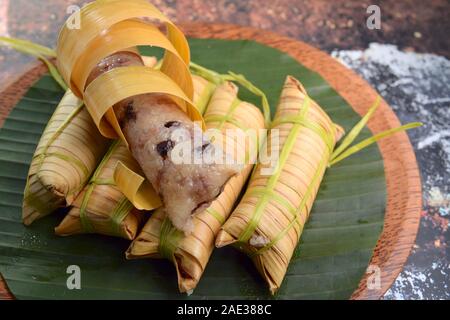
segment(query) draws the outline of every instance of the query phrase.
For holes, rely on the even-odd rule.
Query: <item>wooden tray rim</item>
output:
[[[366,272],[350,299],[380,299],[390,287],[402,270],[416,239],[422,207],[422,192],[420,175],[414,151],[408,137],[405,133],[399,133],[378,143],[384,161],[387,191],[387,200],[384,227],[375,249],[369,265],[376,266],[380,269],[371,274]],[[270,31],[228,24],[186,23],[178,24],[188,37],[204,39],[245,40],[251,40],[279,50],[288,54],[306,67],[320,74],[349,104],[360,115],[364,115],[377,96],[376,91],[364,80],[355,73],[327,54],[303,42],[279,35]],[[47,71],[43,63],[32,63],[29,70],[10,83],[0,96],[0,128],[12,109],[33,83]],[[374,134],[400,125],[400,121],[386,102],[383,100],[376,114],[368,124],[369,129]],[[8,290],[6,282],[0,277],[0,299],[12,299],[13,295]],[[369,289],[367,285],[379,274],[380,276],[380,285]]]

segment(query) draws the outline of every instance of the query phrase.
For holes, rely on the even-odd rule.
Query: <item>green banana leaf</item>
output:
[[[0,270],[14,295],[19,299],[28,298],[88,299],[92,298],[115,299],[223,298],[227,299],[270,298],[266,286],[250,261],[245,255],[230,247],[215,250],[199,285],[190,297],[178,293],[175,269],[169,261],[151,259],[127,261],[123,255],[130,242],[120,239],[94,235],[83,235],[61,238],[54,235],[53,229],[64,216],[64,210],[34,223],[31,227],[24,227],[21,222],[21,205],[26,176],[32,155],[46,123],[63,93],[57,83],[46,74],[31,88],[13,110],[0,130]],[[274,299],[347,299],[357,287],[367,267],[374,247],[382,231],[386,199],[386,190],[383,163],[377,146],[373,145],[332,167],[328,170],[282,287]],[[244,75],[267,94],[273,113],[286,75],[290,74],[301,80],[312,97],[322,106],[335,122],[349,130],[360,118],[344,100],[317,74],[309,70],[284,53],[251,41],[232,41],[191,39],[192,60],[206,67],[224,73],[230,70]],[[81,290],[68,290],[66,283],[69,275],[66,270],[72,264],[81,268]],[[240,97],[259,105],[258,98],[241,88]],[[359,139],[367,138],[371,134],[365,127]]]

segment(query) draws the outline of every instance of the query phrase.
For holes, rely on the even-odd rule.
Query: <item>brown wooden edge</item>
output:
[[[5,280],[4,279],[0,273],[0,300],[13,300],[14,298],[14,297],[10,292]]]
[[[368,289],[367,284],[369,274],[365,275],[351,297],[353,299],[381,299],[401,271],[408,257],[415,240],[418,229],[422,207],[422,195],[420,175],[414,152],[408,137],[405,133],[399,133],[391,137],[383,140],[378,143],[384,162],[387,187],[387,203],[384,228],[369,264],[379,268],[381,277],[379,288]],[[308,68],[318,73],[361,115],[365,114],[377,96],[377,92],[360,77],[327,54],[302,42],[267,31],[246,27],[224,24],[187,23],[179,25],[188,37],[208,39],[252,40],[277,49],[288,54]],[[8,87],[0,96],[0,127],[11,110],[35,80],[39,78],[45,71],[45,66],[39,64],[23,75]],[[377,113],[367,125],[374,134],[400,125],[399,119],[383,99]],[[0,279],[0,298],[12,298],[6,286],[5,282]]]

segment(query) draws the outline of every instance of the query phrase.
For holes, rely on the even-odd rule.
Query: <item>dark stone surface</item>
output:
[[[449,57],[450,52],[447,32],[450,28],[450,2],[446,0],[412,0],[408,1],[388,0],[355,0],[351,1],[347,0],[216,0],[153,0],[152,2],[174,21],[224,22],[250,26],[268,30],[299,39],[327,51],[338,49],[364,49],[372,42],[389,43],[397,45],[403,50],[434,53]],[[37,42],[51,46],[55,44],[59,28],[66,17],[67,6],[74,4],[79,5],[89,1],[73,0],[0,0],[0,34],[8,33],[17,37],[27,38]],[[1,65],[0,80],[4,81],[7,76],[19,71],[25,60],[18,55],[5,52],[0,48],[0,59]],[[381,7],[381,30],[370,30],[366,27],[367,7],[373,3]]]
[[[449,209],[450,205],[450,123],[449,60],[432,56],[407,55],[391,47],[375,45],[365,51],[335,51],[336,55],[373,85],[391,105],[403,123],[418,120],[425,123],[424,127],[409,133],[417,154],[423,182],[425,204],[419,234],[414,249],[403,271],[385,298],[390,299],[450,299]],[[450,27],[450,2],[446,0],[375,1],[321,0],[310,1],[302,0],[156,0],[152,2],[175,21],[224,22],[252,26],[277,32],[309,43],[325,51],[366,49],[371,42],[393,44],[407,52],[435,53],[444,57],[450,57],[448,31]],[[64,0],[0,0],[0,34],[23,38],[54,47],[59,27],[66,16],[66,7],[71,4],[81,4],[86,1]],[[21,73],[32,59],[0,47],[0,90],[15,76]],[[381,7],[381,30],[369,30],[366,26],[366,9],[372,3]]]
[[[402,123],[417,121],[423,122],[424,126],[409,132],[409,136],[415,149],[420,168],[423,184],[424,208],[416,244],[402,273],[384,298],[390,299],[450,299],[450,227],[450,85],[450,61],[442,57],[430,54],[405,53],[390,45],[372,44],[366,51],[337,51],[332,54],[360,74],[377,89],[395,111]]]

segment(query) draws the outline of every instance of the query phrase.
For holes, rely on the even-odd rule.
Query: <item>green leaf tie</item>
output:
[[[87,206],[94,188],[95,188],[95,184],[94,183],[90,183],[83,197],[82,203],[79,210],[81,226],[82,231],[86,233],[94,233],[95,229],[91,222],[88,218],[86,212]]]
[[[224,125],[228,122],[232,123],[232,118],[235,111],[241,102],[238,98],[234,99],[229,109],[228,110],[226,115],[222,116],[218,115],[212,116],[206,116],[205,118],[205,122],[219,121],[218,127],[214,128],[220,131],[222,130]]]
[[[162,257],[170,260],[174,260],[174,252],[179,245],[179,241],[183,238],[183,234],[173,227],[169,219],[165,218],[161,226],[160,234],[160,238],[159,251]],[[221,116],[217,115],[213,116],[205,116],[205,123],[212,122],[219,122],[217,129],[222,130],[225,123],[231,123],[241,129],[247,132],[248,128],[233,119],[232,118],[234,113],[241,102],[240,100],[236,98],[233,101],[226,115]],[[215,210],[211,207],[205,210],[208,213],[218,221],[222,225],[226,220]],[[248,156],[249,158],[248,152],[246,152],[245,156],[247,161]]]
[[[308,121],[305,119],[297,115],[298,116],[288,116],[277,119],[272,123],[272,128],[281,124],[289,123],[293,123],[298,124],[316,133],[325,143],[331,155],[333,151],[334,145],[334,137],[332,136],[332,132],[327,132],[323,127],[316,123]]]
[[[205,110],[214,90],[215,90],[216,86],[217,85],[211,82],[209,80],[201,93],[200,92],[199,97],[197,103],[197,110],[198,108],[201,113],[204,113]]]
[[[219,223],[219,224],[223,225],[225,221],[224,217],[221,214],[211,207],[210,207],[205,211],[207,212],[216,219]]]
[[[316,171],[310,184],[309,184],[305,194],[302,198],[302,200],[294,215],[294,219],[291,220],[287,227],[283,230],[272,240],[267,244],[250,255],[253,256],[261,254],[271,248],[287,234],[294,225],[300,216],[306,204],[306,202],[312,195],[313,187],[316,186],[317,180],[319,179],[320,175],[326,168],[325,168],[328,161],[327,157],[323,157]],[[300,222],[301,229],[303,228],[305,223],[307,219],[305,218],[302,225]],[[301,233],[299,231],[299,236]]]
[[[176,260],[174,254],[179,242],[183,238],[183,233],[175,228],[173,226],[171,222],[168,218],[165,218],[162,223],[160,231],[160,236],[159,251],[162,257],[172,261]]]
[[[262,187],[254,187],[246,194],[249,196],[259,196],[259,197],[263,196],[267,196],[271,197],[277,202],[287,209],[290,213],[295,214],[296,208],[287,200],[273,190],[267,190],[266,188]]]
[[[15,38],[0,36],[0,41],[5,43],[9,45],[11,47],[19,51],[35,55],[39,54],[51,57],[56,57],[56,53],[53,49],[31,42],[31,41]]]
[[[422,126],[423,124],[419,122],[414,122],[399,127],[390,129],[377,134],[362,141],[353,146],[346,149],[339,155],[334,158],[330,161],[329,166],[331,166],[335,164],[360,151],[374,143],[386,137],[388,137],[398,132],[404,131]]]
[[[43,165],[45,158],[53,156],[63,160],[73,165],[81,170],[85,176],[89,176],[89,170],[83,162],[77,158],[67,155],[56,152],[50,153],[49,154],[48,150],[53,142],[61,135],[63,131],[71,122],[81,111],[84,105],[81,101],[80,104],[73,109],[70,113],[68,117],[62,122],[55,132],[53,132],[51,137],[44,146],[40,148],[43,151],[37,151],[33,158],[38,160],[36,174],[40,171]],[[25,202],[31,207],[35,208],[39,212],[45,212],[45,210],[42,210],[46,205],[38,201],[37,197],[28,189],[25,192]],[[52,119],[50,119],[43,132],[45,132],[52,123]],[[80,191],[78,190],[74,190],[74,193]],[[42,186],[40,190],[46,187]]]
[[[295,122],[282,148],[276,172],[269,178],[266,188],[269,192],[263,195],[258,201],[255,207],[255,210],[247,226],[237,240],[242,243],[247,243],[254,232],[264,212],[265,206],[269,203],[270,199],[269,194],[271,194],[280,176],[282,170],[294,146],[302,125]],[[305,119],[310,105],[310,100],[309,96],[306,95],[298,114],[300,119]]]
[[[80,220],[83,232],[90,233],[94,233],[95,229],[91,222],[87,216],[86,210],[91,196],[94,189],[98,184],[102,184],[105,182],[109,185],[112,181],[110,180],[98,179],[98,175],[100,174],[107,162],[118,147],[120,142],[119,140],[115,140],[110,147],[106,154],[101,161],[98,166],[90,180],[86,191],[83,197],[82,203],[80,207]]]
[[[55,157],[65,161],[77,167],[82,171],[85,176],[89,176],[89,171],[85,164],[80,160],[77,158],[64,154],[56,152],[52,152],[54,153],[48,153],[40,155],[40,158],[42,158],[42,162],[46,157]]]
[[[330,160],[332,160],[346,149],[357,137],[378,107],[380,103],[380,96],[377,96],[375,101],[373,105],[371,106],[366,114],[350,131],[345,137],[339,146],[332,154]]]
[[[193,73],[200,76],[213,83],[219,85],[227,81],[234,81],[238,83],[255,95],[261,98],[261,102],[265,121],[265,127],[268,128],[271,120],[270,107],[268,100],[264,92],[258,88],[241,74],[237,74],[233,72],[229,71],[228,74],[220,74],[212,70],[208,69],[193,62],[190,63],[190,68]]]
[[[380,104],[381,98],[378,94],[375,101],[363,118],[357,123],[345,137],[339,146],[332,154],[330,159],[329,166],[331,166],[345,159],[355,153],[386,137],[388,137],[398,132],[404,131],[424,125],[419,122],[415,122],[407,124],[402,126],[384,131],[366,139],[351,147],[349,147],[359,135],[361,131],[365,126],[372,116]]]
[[[123,198],[117,205],[114,209],[112,216],[110,218],[111,223],[111,227],[113,231],[113,234],[120,237],[121,235],[121,229],[120,227],[125,218],[133,207],[133,204],[125,197],[123,197]]]
[[[242,75],[240,74],[236,74],[230,71],[229,70],[229,75],[231,75],[231,79],[235,81],[240,84],[248,90],[255,95],[260,97],[262,105],[265,122],[266,127],[269,127],[271,121],[270,106],[268,102],[268,100],[264,92],[258,88],[248,80]]]
[[[339,147],[331,155],[329,161],[325,156],[321,161],[305,194],[299,206],[294,215],[294,219],[290,221],[289,225],[267,244],[249,255],[252,257],[263,253],[271,248],[287,234],[297,221],[302,230],[307,219],[305,218],[302,225],[298,219],[303,211],[307,201],[312,195],[313,187],[315,187],[321,173],[326,170],[326,166],[328,161],[330,166],[365,148],[370,145],[383,138],[398,132],[414,128],[422,125],[421,123],[417,122],[412,123],[385,131],[374,136],[370,137],[351,147],[347,148],[357,137],[379,105],[380,101],[380,97],[378,95],[376,100],[365,116],[356,124],[343,141]],[[323,136],[320,134],[323,138],[328,138],[326,141],[329,146],[331,136],[327,135]],[[281,123],[290,122],[284,119],[280,121],[275,120],[276,124]],[[306,123],[305,119],[300,119],[295,121],[298,123]],[[331,147],[333,142],[331,140]]]

